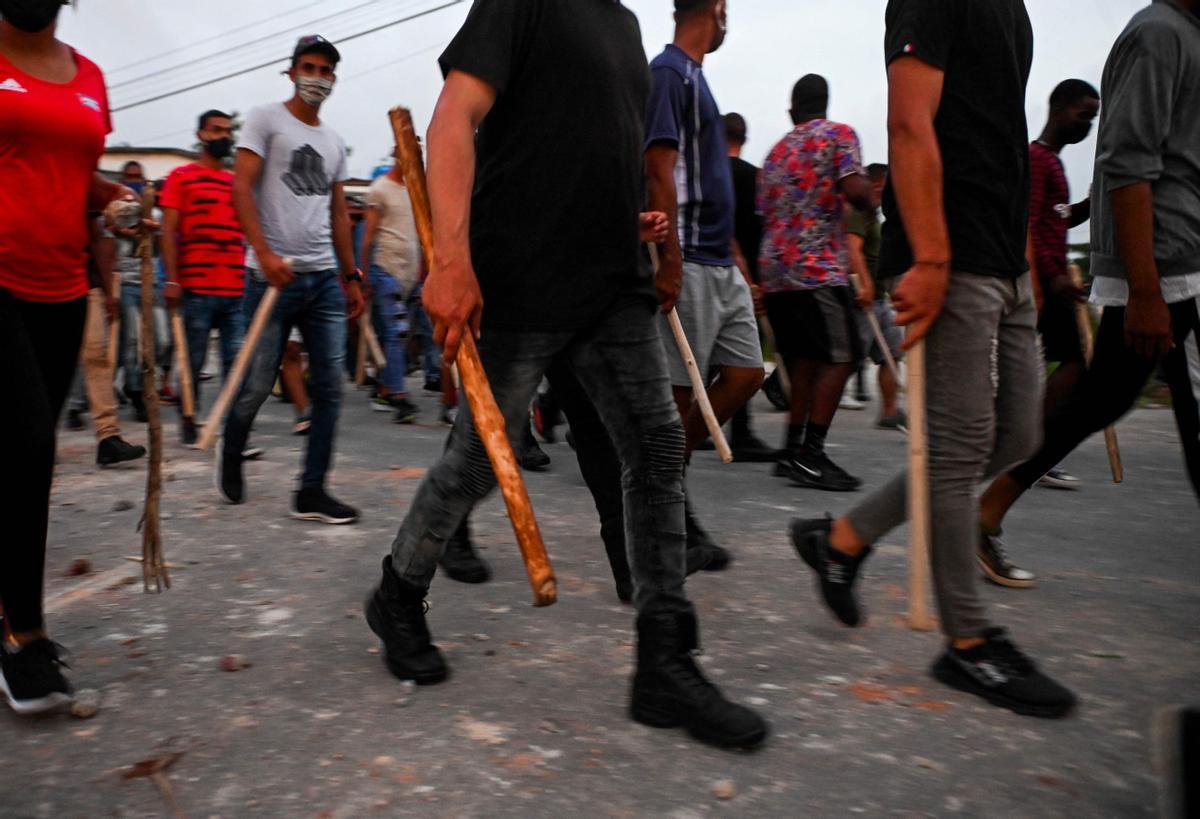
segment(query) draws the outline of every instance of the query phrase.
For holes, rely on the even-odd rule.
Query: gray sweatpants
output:
[[[952,276],[945,304],[926,341],[928,455],[932,527],[932,571],[943,631],[950,637],[979,637],[989,624],[978,590],[978,572],[975,555],[980,534],[977,492],[981,482],[1031,457],[1040,444],[1041,378],[1037,348],[1036,313],[1029,274],[1015,280],[955,272]],[[904,471],[859,504],[847,515],[855,531],[868,543],[873,543],[907,519],[907,475]],[[992,354],[995,343],[997,384],[993,384]]]

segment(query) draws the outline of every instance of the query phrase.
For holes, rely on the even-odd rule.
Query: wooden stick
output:
[[[506,431],[504,419],[496,403],[472,335],[469,329],[462,336],[456,360],[473,417],[475,428],[485,447],[504,498],[534,594],[534,606],[549,606],[556,601],[556,581],[518,463]],[[396,143],[397,155],[413,207],[415,221],[427,264],[432,270],[434,263],[433,224],[423,162],[410,113],[407,109],[395,108],[388,112]]]
[[[187,340],[182,318],[179,313],[177,308],[171,308],[170,312],[171,324],[174,340],[180,385],[182,413],[184,420],[193,420],[195,413],[195,402]]]
[[[155,281],[153,257],[154,231],[143,224],[139,249],[141,260],[141,340],[143,387],[143,395],[148,418],[148,433],[149,455],[144,512],[141,520],[144,591],[161,592],[164,586],[170,588],[170,577],[163,556],[160,522],[162,447],[162,430],[159,393],[157,383],[156,345],[154,316],[155,298]],[[144,195],[143,212],[148,219],[154,208],[154,188],[148,184]]]
[[[904,384],[900,376],[899,370],[878,320],[872,310],[863,308],[863,312],[873,333],[874,337],[882,352],[886,365],[892,374],[900,391],[904,391]],[[856,274],[851,273],[849,277],[856,296],[861,293],[861,284]]]
[[[1090,367],[1094,352],[1094,341],[1088,306],[1081,302],[1076,304],[1076,317],[1078,330],[1083,348],[1085,363]],[[1123,482],[1123,464],[1120,453],[1115,427],[1111,425],[1104,429],[1104,436],[1113,482],[1119,484]],[[1074,286],[1083,287],[1082,272],[1077,264],[1071,263],[1067,269]]]
[[[931,540],[931,523],[928,475],[925,348],[923,340],[916,343],[908,353],[909,390],[908,395],[908,454],[909,458],[908,497],[910,532],[909,568],[910,572],[909,601],[909,624],[912,629],[926,631],[934,628],[929,608],[929,583]]]
[[[724,464],[733,462],[733,454],[723,433],[721,425],[714,413],[707,392],[707,386],[704,376],[700,372],[676,309],[672,308],[666,317],[691,382],[693,395],[719,456]],[[659,258],[657,247],[652,243],[647,243],[653,267],[656,275],[659,267]]]
[[[382,348],[374,331],[372,323],[365,315],[359,318],[362,323],[360,332],[364,335],[368,351],[377,368],[381,370],[385,367],[387,363],[386,356]]]
[[[367,341],[363,318],[360,315],[358,327],[358,337],[356,347],[356,356],[355,381],[356,385],[361,386],[365,383],[367,358]]]
[[[111,376],[115,376],[119,346],[119,334],[122,320],[121,293],[122,283],[120,273],[112,272],[112,291],[111,295],[116,304],[116,314],[110,318],[110,324],[108,336],[107,361],[108,370]]]
[[[203,432],[195,448],[206,449],[210,448],[220,433],[223,420],[243,379],[257,345],[279,297],[279,289],[269,285],[261,300],[229,376],[226,380],[219,396],[208,415]]]

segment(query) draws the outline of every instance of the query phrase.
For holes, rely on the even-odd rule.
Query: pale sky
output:
[[[190,147],[197,113],[209,108],[245,111],[256,104],[288,98],[291,90],[282,72],[299,35],[318,33],[336,43],[351,34],[446,3],[452,0],[80,0],[61,14],[60,36],[99,64],[107,75],[114,107],[201,82],[201,88],[116,114],[111,144]],[[745,156],[756,165],[790,126],[786,111],[792,83],[804,73],[822,73],[831,83],[831,117],[852,125],[861,136],[865,161],[885,161],[885,81],[882,51],[884,0],[729,0],[729,33],[725,45],[705,61],[705,72],[722,112],[738,111],[747,118],[751,133]],[[351,173],[364,176],[390,152],[391,137],[385,111],[398,103],[412,108],[420,130],[426,126],[442,81],[435,60],[467,14],[469,0],[432,14],[344,44],[337,88],[321,113],[353,149]],[[1113,41],[1131,15],[1146,4],[1146,0],[1026,0],[1035,31],[1035,54],[1027,104],[1031,138],[1041,132],[1050,90],[1061,80],[1075,76],[1099,86],[1104,60]],[[672,36],[672,0],[624,0],[640,19],[648,58],[657,54]],[[1090,182],[1093,139],[1062,154],[1074,194],[1081,199]],[[207,82],[221,75],[277,58],[271,66],[223,82]],[[587,100],[566,100],[587,117]]]

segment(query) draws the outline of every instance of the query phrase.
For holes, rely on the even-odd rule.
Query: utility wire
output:
[[[111,109],[112,113],[128,110],[220,82],[277,64],[280,60],[276,58],[265,62],[196,83],[174,90],[115,107]],[[340,38],[339,43],[345,43],[386,29],[397,25],[430,15],[439,11],[462,3],[465,0],[451,0],[440,5]]]
[[[142,58],[115,68],[106,69],[106,73],[110,75],[174,54],[181,50],[189,50],[195,47],[227,37],[229,32],[221,32],[197,41],[190,42],[181,49],[177,48],[169,49],[147,57]],[[240,26],[242,30],[253,28],[264,23],[275,21],[279,15],[274,15],[270,17],[260,19]],[[328,0],[313,0],[313,2],[292,10],[286,14],[294,14],[309,8],[326,3]]]
[[[365,0],[367,1],[347,8],[335,14],[323,16],[311,21],[289,27],[213,53],[203,55],[169,67],[110,85],[110,91],[150,79],[160,78],[163,73],[177,70],[196,64],[210,62],[224,54],[243,50],[251,46],[274,41],[285,33],[308,27],[335,18],[340,17],[381,1],[379,0]]]

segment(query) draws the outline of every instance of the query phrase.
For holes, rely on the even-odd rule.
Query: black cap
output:
[[[301,56],[311,53],[319,53],[325,55],[336,66],[340,61],[340,53],[332,43],[319,35],[306,35],[298,40],[292,56],[293,66]]]

